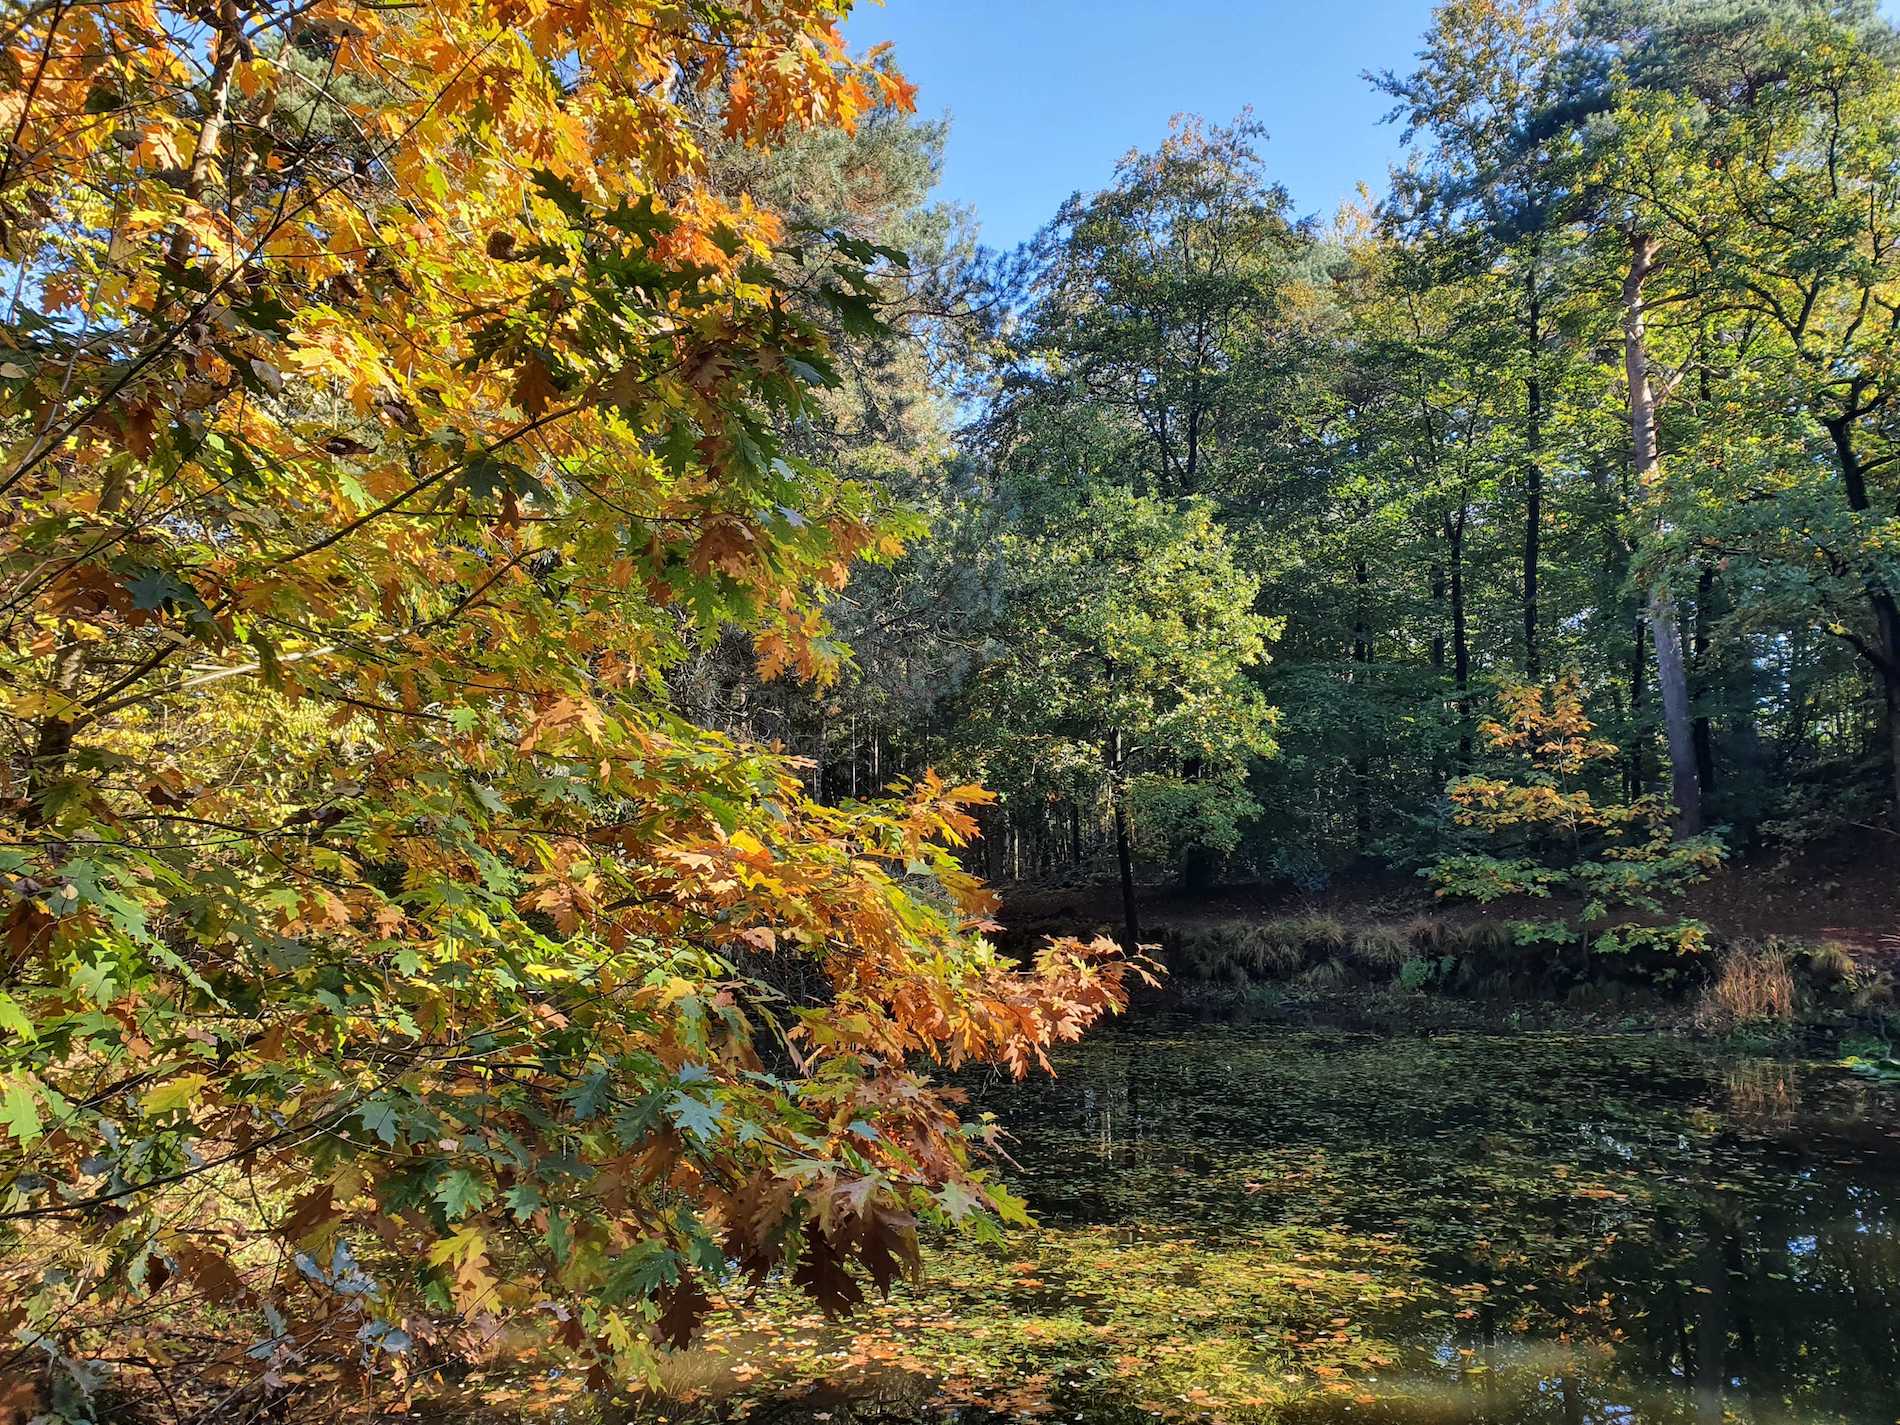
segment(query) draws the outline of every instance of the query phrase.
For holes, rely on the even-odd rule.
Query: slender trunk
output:
[[[1198,459],[1202,414],[1199,403],[1198,378],[1190,398],[1193,403],[1188,417],[1186,457],[1184,471],[1184,493],[1195,494],[1198,477]]]
[[[1539,364],[1541,345],[1541,307],[1537,284],[1537,268],[1534,260],[1527,274],[1528,297],[1527,312],[1528,375],[1526,381],[1526,516],[1523,555],[1523,596],[1524,668],[1526,679],[1534,681],[1540,677],[1538,583],[1541,541],[1541,510],[1543,475],[1541,466],[1543,397]]]
[[[229,99],[235,68],[243,50],[240,14],[236,0],[222,0],[218,7],[217,33],[211,71],[207,86],[206,113],[196,137],[186,176],[185,194],[194,201],[202,201],[218,158],[228,120]],[[173,265],[182,267],[192,250],[192,236],[182,224],[173,234],[168,256]]]
[[[36,732],[27,775],[28,823],[36,827],[46,824],[46,798],[54,784],[64,777],[74,738],[77,696],[88,667],[88,651],[69,628],[54,659],[51,680],[60,708],[42,719]],[[207,87],[206,112],[195,139],[184,186],[184,193],[194,201],[203,199],[222,143],[234,70],[243,46],[237,0],[223,0],[219,7],[211,71]],[[105,518],[120,511],[130,491],[131,471],[115,468],[102,485],[95,513]],[[190,233],[182,225],[174,231],[168,251],[173,266],[182,266],[191,251]]]
[[[1472,756],[1472,742],[1469,713],[1470,658],[1463,572],[1463,546],[1468,508],[1461,505],[1455,518],[1447,515],[1444,520],[1444,533],[1448,548],[1449,586],[1451,612],[1453,671],[1459,732],[1458,761],[1461,769],[1469,769]]]
[[[1654,570],[1648,575],[1647,607],[1671,769],[1672,797],[1676,809],[1675,834],[1680,839],[1698,834],[1702,828],[1702,808],[1686,670],[1676,606],[1665,575]],[[1657,407],[1646,348],[1643,286],[1656,266],[1659,248],[1653,237],[1631,233],[1630,264],[1623,288],[1626,368],[1633,465],[1637,489],[1653,483],[1658,471]]]
[[[1434,632],[1430,649],[1430,664],[1435,671],[1442,673],[1446,658],[1446,641],[1441,612],[1447,597],[1445,568],[1441,561],[1433,560],[1429,569],[1429,595],[1434,608]]]
[[[73,742],[75,727],[72,711],[63,705],[59,711],[45,715],[39,725],[27,768],[27,824],[32,827],[42,827],[49,821],[48,800],[53,787],[63,776]],[[55,656],[52,672],[52,686],[64,705],[74,700],[84,668],[83,646],[73,631],[69,629],[63,633],[61,646]]]
[[[1429,590],[1433,613],[1432,621],[1433,633],[1430,649],[1430,663],[1436,679],[1442,679],[1446,661],[1447,643],[1443,610],[1447,597],[1446,577],[1443,563],[1434,557],[1429,568]],[[1430,755],[1430,784],[1434,789],[1441,788],[1446,780],[1446,771],[1439,746],[1434,742]]]
[[[820,714],[813,769],[813,800],[822,804],[825,802],[828,749],[828,720],[822,710]]]
[[[1366,605],[1370,569],[1363,559],[1354,565],[1355,590],[1355,619],[1353,631],[1352,662],[1366,672],[1354,676],[1359,685],[1355,711],[1357,750],[1353,766],[1356,845],[1361,858],[1369,855],[1372,830],[1370,745],[1372,719],[1369,715],[1371,646]]]
[[[1900,827],[1900,680],[1890,676],[1885,681],[1887,721],[1889,745],[1888,751],[1893,774],[1894,809],[1892,813],[1893,824]]]
[[[1633,633],[1630,669],[1632,730],[1629,750],[1628,793],[1632,801],[1646,793],[1649,781],[1645,751],[1648,735],[1643,723],[1643,711],[1645,704],[1645,674],[1647,659],[1646,639],[1647,625],[1643,615],[1639,612],[1633,619]]]
[[[1694,672],[1693,703],[1697,710],[1692,724],[1699,783],[1704,798],[1711,796],[1715,790],[1716,776],[1712,721],[1706,710],[1711,688],[1711,610],[1715,587],[1714,570],[1704,565],[1698,581],[1693,624],[1692,652]]]
[[[1138,949],[1141,943],[1127,802],[1127,790],[1124,772],[1121,733],[1117,731],[1111,735],[1110,757],[1111,767],[1111,792],[1123,908],[1124,934],[1124,948],[1132,952]]]
[[[1084,860],[1083,851],[1079,802],[1071,800],[1069,807],[1069,823],[1072,865],[1079,870]]]

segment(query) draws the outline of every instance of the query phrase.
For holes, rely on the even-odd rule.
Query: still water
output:
[[[1661,1036],[1455,1035],[1404,1037],[1159,1021],[1120,1026],[1062,1054],[1058,1079],[974,1085],[978,1107],[996,1112],[1015,1134],[1013,1180],[1040,1224],[997,1245],[936,1245],[927,1278],[840,1329],[781,1299],[766,1330],[734,1318],[669,1372],[670,1397],[635,1414],[845,1422],[963,1419],[1478,1422],[1895,1422],[1900,1410],[1900,1095],[1827,1065],[1725,1054]]]

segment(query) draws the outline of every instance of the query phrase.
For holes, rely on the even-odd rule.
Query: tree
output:
[[[1256,583],[1240,571],[1208,508],[1110,489],[1089,491],[1040,513],[1003,537],[1000,555],[1006,571],[1000,623],[992,635],[997,653],[976,676],[971,697],[983,744],[1050,772],[1089,769],[1106,784],[1111,805],[1127,947],[1141,944],[1134,883],[1135,810],[1144,807],[1180,839],[1147,848],[1162,854],[1192,846],[1231,852],[1249,804],[1243,791],[1248,758],[1270,755],[1275,716],[1249,677],[1263,662],[1277,623],[1255,612]]]
[[[1073,198],[1039,240],[1044,260],[1031,285],[1019,359],[1008,373],[995,422],[1004,425],[1024,405],[1069,401],[1112,414],[1117,446],[1106,459],[1133,490],[1167,496],[1233,492],[1252,473],[1247,457],[1259,425],[1287,420],[1261,387],[1283,327],[1280,292],[1297,236],[1286,216],[1288,196],[1263,178],[1257,147],[1265,133],[1246,116],[1225,128],[1183,118],[1155,152],[1125,155],[1110,187],[1088,198]]]
[[[248,1349],[190,1363],[240,1395],[335,1369],[400,1375],[417,1339],[505,1319],[597,1380],[641,1376],[659,1342],[687,1340],[721,1276],[785,1267],[831,1309],[913,1267],[919,1219],[980,1223],[1021,1211],[982,1166],[983,1140],[911,1063],[997,1059],[1019,1072],[1123,999],[1124,962],[1106,949],[1056,943],[1021,970],[977,935],[990,903],[956,859],[983,793],[926,776],[874,807],[815,803],[785,758],[691,724],[670,702],[665,677],[693,639],[743,627],[764,669],[822,677],[833,657],[817,601],[866,550],[897,551],[877,493],[808,461],[785,435],[838,379],[819,318],[872,332],[888,254],[850,235],[801,237],[708,174],[707,149],[910,104],[895,71],[848,57],[827,0],[742,10],[710,5],[70,4],[47,0],[8,20],[0,217],[16,284],[5,333],[4,677],[10,691],[0,1176],[11,1316],[41,1359],[75,1363],[142,1330],[118,1313],[148,1293],[249,1323]],[[789,953],[823,973],[823,1002],[785,1004],[757,970]]]
[[[1536,681],[1543,666],[1543,618],[1540,595],[1549,410],[1563,375],[1557,317],[1567,294],[1556,284],[1563,270],[1556,250],[1562,237],[1563,135],[1526,134],[1521,120],[1548,108],[1563,82],[1563,41],[1574,12],[1569,0],[1452,0],[1436,8],[1417,71],[1403,78],[1387,71],[1374,82],[1399,102],[1393,116],[1407,119],[1407,139],[1426,131],[1435,139],[1428,169],[1401,173],[1395,204],[1426,223],[1459,224],[1472,261],[1490,269],[1509,294],[1508,337],[1497,346],[1501,378],[1521,387],[1520,454],[1524,495],[1521,590],[1522,668],[1525,678]]]
[[[1770,18],[1751,34],[1751,44],[1718,81],[1663,94],[1626,90],[1616,115],[1631,148],[1618,177],[1652,243],[1667,244],[1690,276],[1678,281],[1698,325],[1726,351],[1724,377],[1749,386],[1759,428],[1784,451],[1771,474],[1753,465],[1754,486],[1733,493],[1741,506],[1766,505],[1770,520],[1748,519],[1749,532],[1706,530],[1714,549],[1746,548],[1803,581],[1829,632],[1854,647],[1873,675],[1886,711],[1888,769],[1895,806],[1900,804],[1900,605],[1885,532],[1900,511],[1884,481],[1892,462],[1889,381],[1896,354],[1894,232],[1895,139],[1900,131],[1892,30],[1855,6],[1838,13],[1803,10]],[[1806,440],[1789,441],[1772,392],[1805,411],[1828,464],[1818,465]]]

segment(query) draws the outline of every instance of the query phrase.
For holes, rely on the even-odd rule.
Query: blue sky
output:
[[[1270,173],[1290,190],[1297,214],[1329,218],[1362,180],[1381,193],[1388,165],[1397,156],[1399,129],[1379,122],[1391,105],[1360,78],[1364,70],[1409,70],[1433,6],[1429,0],[930,0],[860,0],[846,31],[857,47],[892,40],[907,78],[920,86],[919,113],[953,118],[940,197],[975,208],[986,244],[1005,249],[1033,235],[1070,193],[1104,187],[1118,158],[1132,147],[1153,148],[1176,112],[1191,112],[1225,122],[1249,104],[1271,134],[1264,154]],[[1900,21],[1900,0],[1882,0],[1882,12]]]
[[[1157,143],[1175,112],[1194,112],[1224,122],[1250,104],[1271,135],[1264,153],[1270,173],[1291,192],[1297,214],[1328,218],[1362,179],[1378,192],[1397,149],[1398,129],[1378,122],[1391,105],[1359,77],[1364,70],[1408,69],[1431,12],[1431,0],[1335,0],[1331,3],[1293,3],[1289,0],[890,0],[883,6],[861,0],[846,30],[855,47],[891,40],[906,76],[919,86],[919,113],[953,118],[941,198],[974,207],[987,245],[1009,248],[1034,233],[1072,191],[1101,188],[1123,152]]]

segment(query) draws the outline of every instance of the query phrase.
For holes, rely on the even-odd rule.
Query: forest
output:
[[[1179,115],[1003,251],[939,189],[953,128],[890,45],[858,45],[846,0],[18,0],[0,18],[0,1338],[0,1422],[928,1421],[1891,1422],[1900,1402],[1900,273],[1900,32],[1873,0],[1442,0],[1407,67],[1369,72],[1402,153],[1335,213],[1299,212],[1254,112]]]

